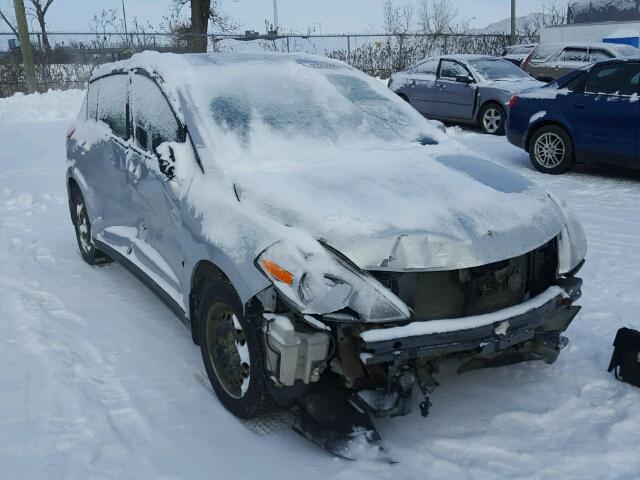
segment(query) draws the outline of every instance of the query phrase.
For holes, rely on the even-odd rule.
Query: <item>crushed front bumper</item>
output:
[[[415,336],[416,323],[391,329],[389,335],[385,335],[384,329],[368,330],[360,334],[362,352],[360,358],[365,365],[372,365],[386,363],[402,363],[414,359],[427,357],[432,358],[460,352],[473,352],[478,356],[483,357],[507,350],[516,345],[523,344],[531,340],[542,341],[547,334],[559,334],[565,331],[582,307],[572,305],[581,295],[582,280],[575,277],[562,279],[554,289],[547,292],[548,299],[542,304],[534,298],[529,303],[534,306],[523,313],[511,315],[509,309],[476,318],[475,328],[449,329],[445,331]],[[460,319],[460,325],[464,325],[466,319]],[[456,323],[456,319],[448,321]],[[519,307],[526,307],[526,303]]]

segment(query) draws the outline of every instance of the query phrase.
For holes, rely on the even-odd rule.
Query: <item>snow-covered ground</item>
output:
[[[376,422],[390,455],[400,463],[388,466],[365,459],[349,463],[332,457],[286,428],[286,421],[263,425],[240,422],[225,411],[200,381],[203,371],[199,349],[192,344],[189,333],[147,289],[119,265],[95,269],[81,262],[69,218],[64,183],[64,134],[80,105],[81,91],[0,99],[0,380],[0,478],[217,478],[337,479],[461,478],[638,478],[640,471],[640,390],[619,383],[606,373],[614,334],[620,326],[640,327],[640,175],[587,168],[558,178],[533,172],[525,153],[510,146],[506,140],[456,128],[448,130],[479,154],[522,173],[568,201],[582,220],[590,243],[588,262],[581,274],[585,280],[583,310],[568,331],[571,342],[554,366],[533,363],[455,375],[453,364],[446,364],[427,420],[418,414]]]

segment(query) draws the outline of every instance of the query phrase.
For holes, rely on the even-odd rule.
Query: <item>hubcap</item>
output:
[[[536,161],[542,166],[546,168],[554,168],[560,165],[564,159],[566,151],[566,147],[562,138],[556,134],[551,132],[541,135],[536,142],[534,148],[534,153]]]
[[[227,394],[236,399],[242,398],[246,394],[250,381],[250,357],[245,333],[240,323],[230,307],[224,304],[214,304],[209,311],[207,319],[206,332],[207,347],[210,360],[217,378]]]
[[[497,108],[489,108],[485,113],[483,120],[483,124],[486,131],[490,133],[495,133],[499,130],[501,126],[503,121],[502,114]]]
[[[89,253],[91,249],[91,245],[89,221],[85,206],[83,202],[79,202],[76,206],[77,225],[81,249],[86,253]]]

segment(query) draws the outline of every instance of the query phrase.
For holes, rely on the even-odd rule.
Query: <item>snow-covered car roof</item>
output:
[[[317,68],[353,69],[345,63],[325,57],[320,57],[304,54],[266,53],[239,53],[185,54],[163,53],[151,51],[134,54],[130,59],[104,64],[94,70],[90,80],[106,75],[115,71],[139,68],[159,74],[163,80],[173,86],[183,85],[199,81],[212,73],[211,69],[254,63],[286,65],[306,65]]]

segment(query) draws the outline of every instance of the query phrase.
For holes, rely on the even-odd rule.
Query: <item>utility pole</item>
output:
[[[274,21],[274,30],[277,32],[279,28],[278,11],[277,0],[273,0]]]
[[[32,48],[30,40],[23,0],[14,0],[14,5],[22,56],[23,58],[23,68],[24,70],[27,93],[36,93],[36,78],[35,71]]]
[[[516,28],[516,0],[511,0],[511,43],[512,45],[516,43],[516,33],[517,35]]]
[[[123,19],[124,23],[125,36],[126,40],[126,45],[129,46],[129,41],[127,23],[126,13],[125,4],[125,0],[122,0]]]

